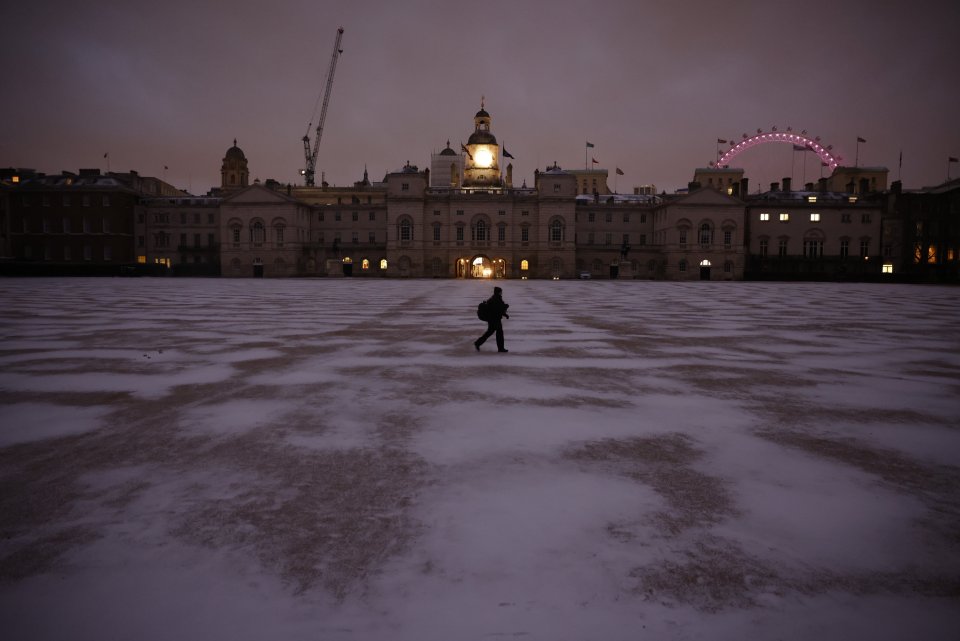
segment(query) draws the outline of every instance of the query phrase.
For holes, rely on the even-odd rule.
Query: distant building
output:
[[[35,172],[13,173],[4,180],[9,234],[4,250],[7,259],[3,265],[4,273],[43,274],[117,274],[132,271],[137,264],[135,248],[135,220],[141,199],[146,196],[181,193],[172,186],[156,178],[144,177],[134,172],[101,174],[99,169],[81,169],[78,173],[66,172],[51,176]]]
[[[916,190],[904,191],[898,180],[887,195],[884,212],[883,249],[883,270],[897,278],[925,282],[960,282],[960,179],[954,179],[940,185]]]
[[[135,229],[137,265],[140,269],[154,275],[217,276],[221,274],[221,255],[220,198],[183,195],[177,197],[153,198],[143,198],[138,209]]]

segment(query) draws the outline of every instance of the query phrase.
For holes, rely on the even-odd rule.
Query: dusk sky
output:
[[[333,185],[348,185],[361,178],[366,164],[374,181],[409,162],[425,169],[431,153],[467,140],[483,95],[497,140],[514,156],[514,182],[532,184],[534,171],[556,162],[568,169],[584,168],[586,140],[595,145],[589,155],[610,173],[610,186],[625,194],[643,183],[671,192],[691,180],[694,169],[715,159],[718,138],[729,140],[776,126],[817,135],[853,166],[860,136],[859,165],[885,166],[910,189],[946,180],[949,157],[960,157],[960,3],[948,0],[760,2],[687,0],[683,2],[449,1],[355,2],[235,0],[229,3],[113,1],[81,3],[40,1],[5,6],[0,55],[6,70],[0,113],[0,166],[32,168],[48,173],[92,167],[154,175],[198,195],[219,184],[221,159],[235,137],[247,156],[252,178],[297,182],[304,163],[302,141],[324,86],[337,27],[346,29],[316,169]],[[792,174],[794,185],[820,177],[819,160],[811,153],[793,153],[789,145],[766,144],[743,153],[731,163],[745,167],[751,191]],[[951,165],[951,177],[960,176],[960,164]]]

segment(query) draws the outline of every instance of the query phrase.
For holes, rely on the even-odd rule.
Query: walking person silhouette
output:
[[[486,302],[486,317],[485,319],[488,324],[487,331],[479,338],[474,343],[476,350],[479,351],[482,344],[492,335],[496,334],[496,341],[499,352],[504,353],[509,351],[504,347],[504,335],[501,318],[509,318],[507,311],[509,305],[502,299],[502,289],[499,287],[494,287],[494,293]]]

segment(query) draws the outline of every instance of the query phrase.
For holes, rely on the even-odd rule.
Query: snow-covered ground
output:
[[[0,630],[2,639],[461,640],[515,637],[534,640],[739,639],[957,639],[960,614],[960,288],[838,284],[503,281],[512,316],[505,323],[509,354],[497,354],[492,339],[478,354],[471,343],[484,329],[474,312],[493,284],[474,281],[318,280],[2,279],[0,283]]]

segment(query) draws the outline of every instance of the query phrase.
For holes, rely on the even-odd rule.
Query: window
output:
[[[88,261],[92,261],[92,247],[89,245],[84,245],[83,250],[83,260]]]
[[[869,239],[864,239],[860,241],[860,257],[865,258],[869,256]]]
[[[382,259],[381,258],[379,265],[381,270],[386,270],[388,266],[388,262],[386,258]]]
[[[679,244],[684,247],[687,243],[687,231],[685,230],[680,230],[679,233]]]
[[[607,245],[611,245],[612,243],[612,234],[610,233],[605,233],[604,244]]]
[[[275,226],[275,242],[278,247],[282,247],[284,243],[284,226],[279,224]]]
[[[893,264],[886,263],[888,264],[882,264],[882,273],[888,274],[892,274],[893,272]]]
[[[181,211],[180,216],[180,224],[182,225],[186,224],[186,213]]]
[[[561,221],[556,220],[551,224],[550,233],[550,238],[551,242],[560,243],[563,239],[563,226]]]
[[[339,222],[340,220],[341,222],[341,212],[337,211],[339,212],[335,212],[335,221]]]
[[[642,223],[646,223],[647,221],[647,215],[645,214],[641,214],[641,218],[640,222]]]
[[[487,235],[487,226],[483,220],[477,222],[474,230],[475,234],[475,241],[480,242],[485,242],[488,240]]]
[[[627,212],[626,211],[623,215],[623,222],[625,223],[629,223],[630,221],[630,214]]]
[[[498,215],[501,216],[505,216],[505,210],[498,210]]]
[[[866,224],[871,223],[871,215],[866,213],[861,215],[861,222]]]
[[[201,242],[201,234],[199,233],[195,233],[193,237],[194,241],[194,246],[196,247],[200,247],[202,243]]]
[[[318,215],[318,222],[324,222],[324,214],[323,212],[319,212]]]
[[[561,191],[561,185],[558,183],[554,183],[553,186],[553,192],[556,193],[560,193]]]
[[[786,257],[787,255],[788,243],[788,239],[780,239],[778,242],[778,257]]]
[[[687,261],[685,260],[680,260],[679,263],[678,268],[679,272],[686,272],[687,270]]]
[[[354,211],[353,213],[352,211],[352,221],[354,222],[358,222],[359,216],[358,212]]]
[[[208,224],[214,224],[215,222],[215,217],[213,213],[208,213],[208,215],[207,220]]]
[[[375,221],[376,219],[376,212],[372,211],[370,211],[369,214],[369,221]]]
[[[700,246],[709,246],[712,242],[713,232],[711,227],[709,223],[702,223],[700,227]]]
[[[179,246],[183,247],[186,246],[186,235],[185,233],[181,233],[179,237]]]
[[[215,235],[212,233],[208,233],[207,238],[207,246],[211,248],[215,246]]]
[[[817,201],[817,196],[813,195],[809,195],[807,198],[807,202],[810,203],[816,203]]]
[[[789,213],[781,213],[780,212],[779,217],[780,222],[788,222],[790,217]]]
[[[607,211],[605,215],[605,222],[609,223],[612,222],[612,212]]]
[[[823,241],[816,239],[804,239],[804,257],[809,258],[818,258],[823,256]]]
[[[441,227],[440,223],[433,223],[433,240],[438,243],[441,239]]]
[[[732,230],[724,230],[723,235],[724,233],[724,249],[731,249],[732,245]]]
[[[240,234],[241,230],[240,226],[234,226],[231,228],[232,234],[232,240],[234,244],[240,244]]]
[[[647,243],[647,235],[645,234],[640,234],[639,241],[640,246],[645,246]]]
[[[529,227],[525,226],[521,228],[521,240],[524,244],[529,242]]]
[[[587,244],[592,246],[595,242],[595,236],[593,232],[588,232],[587,237]]]
[[[851,215],[848,213],[845,213],[841,214],[841,222],[844,223],[850,223],[851,221]]]
[[[404,191],[409,191],[409,183],[402,183],[401,186],[401,190]]]
[[[369,244],[376,244],[376,233],[372,231],[370,232],[369,233],[368,238]]]
[[[145,237],[141,235],[139,236],[138,237],[138,241],[137,245],[140,249],[141,248],[145,246]]]
[[[520,267],[521,271],[525,271],[529,270],[529,261],[525,259],[522,259],[520,263]]]
[[[259,221],[257,221],[252,224],[250,232],[250,239],[256,248],[257,247],[261,246],[265,238],[265,231],[263,223]]]
[[[104,261],[112,261],[112,247],[109,245],[105,245],[103,248],[103,257]]]
[[[441,212],[439,211],[441,210],[434,210],[433,213],[434,216],[439,216]]]
[[[769,241],[766,239],[761,239],[759,243],[759,254],[762,258],[768,256],[768,251]]]
[[[464,210],[456,210],[456,215],[459,216],[463,216],[464,214]]]
[[[405,219],[400,224],[400,242],[411,242],[413,234],[412,227],[410,221]]]
[[[369,259],[364,258],[361,262],[361,270],[364,271],[368,271],[370,267],[370,263]]]
[[[464,241],[464,225],[461,223],[456,225],[456,240],[461,243]]]
[[[521,216],[529,216],[529,211],[523,210],[521,212]]]
[[[588,222],[595,222],[595,212],[589,212],[588,215]]]
[[[770,219],[770,214],[768,213],[760,213],[759,218],[760,221],[769,221]]]
[[[847,239],[842,239],[840,242],[840,258],[847,258],[849,255],[849,245],[850,241]]]
[[[505,242],[505,234],[506,226],[501,224],[498,228],[498,242],[502,243]]]
[[[354,231],[353,233],[352,231],[352,236],[351,240],[352,244],[359,244],[359,236],[358,232]]]
[[[820,222],[820,214],[818,213],[811,213],[810,216],[810,221],[813,222]]]

